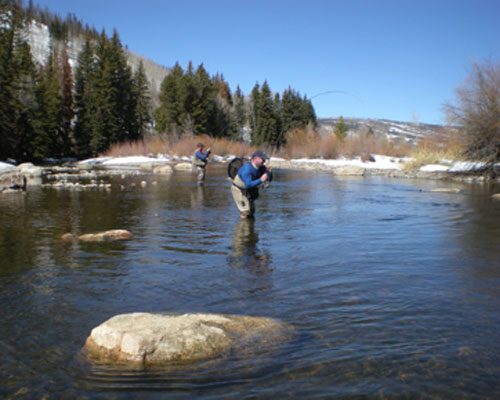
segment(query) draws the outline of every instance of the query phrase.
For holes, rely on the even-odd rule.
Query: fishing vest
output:
[[[196,157],[196,150],[193,154],[192,159],[192,163],[194,166],[201,167],[205,167],[207,163],[207,161],[206,160],[202,160]]]

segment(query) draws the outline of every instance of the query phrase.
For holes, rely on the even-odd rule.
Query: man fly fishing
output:
[[[253,218],[255,210],[255,201],[258,197],[259,193],[258,187],[263,183],[271,181],[272,178],[271,167],[267,168],[264,164],[270,158],[261,150],[257,150],[252,156],[251,160],[247,163],[242,165],[234,176],[232,180],[231,192],[234,200],[240,212],[240,218]]]

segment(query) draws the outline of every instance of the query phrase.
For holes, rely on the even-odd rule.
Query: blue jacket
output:
[[[205,154],[203,153],[199,150],[198,149],[195,153],[195,157],[198,159],[203,160],[201,161],[206,161],[210,153],[208,150]]]
[[[260,177],[264,172],[268,172],[264,166],[258,169],[253,166],[252,162],[248,162],[241,167],[238,171],[238,175],[245,184],[246,188],[249,189],[258,186],[263,182]]]

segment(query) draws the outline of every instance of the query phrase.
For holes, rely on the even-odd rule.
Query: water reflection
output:
[[[204,191],[205,189],[203,184],[200,184],[195,187],[193,187],[190,193],[190,198],[191,208],[194,209],[199,209],[203,207],[204,203]]]
[[[245,268],[254,275],[262,275],[268,273],[270,270],[271,259],[269,254],[267,251],[259,249],[257,245],[259,241],[258,233],[255,230],[255,219],[241,219],[234,230],[232,241],[232,251],[230,257],[230,265],[234,268]]]
[[[154,177],[159,184],[142,187],[140,183],[153,177],[112,178],[113,189],[76,191],[40,187],[23,194],[0,195],[0,398],[114,398],[118,399],[275,398],[277,392],[300,398],[500,398],[498,381],[500,330],[499,260],[500,203],[491,201],[491,194],[500,188],[464,184],[462,194],[430,193],[436,182],[369,177],[352,179],[317,173],[280,172],[274,180],[270,197],[263,193],[256,220],[239,220],[223,168],[208,175],[204,186],[198,187],[189,173],[175,173],[168,177]],[[135,311],[158,312],[210,312],[267,316],[291,323],[301,337],[287,351],[262,364],[253,358],[243,363],[201,365],[199,370],[155,371],[89,370],[77,357],[91,329],[113,315]],[[119,228],[130,230],[134,239],[123,243],[68,243],[59,239],[64,232],[80,234]]]

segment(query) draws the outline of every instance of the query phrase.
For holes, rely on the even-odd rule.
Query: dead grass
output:
[[[185,156],[191,156],[195,150],[198,142],[204,143],[205,149],[211,148],[213,154],[222,156],[229,155],[234,155],[240,157],[250,156],[257,148],[253,146],[249,146],[242,142],[237,142],[222,138],[213,138],[207,135],[194,136],[184,137],[178,140],[174,140],[160,137],[152,137],[139,141],[116,144],[111,147],[103,156],[110,157],[121,157],[141,155],[158,154],[169,154],[180,157]]]
[[[378,139],[369,133],[365,133],[341,139],[334,135],[322,135],[311,129],[304,128],[290,131],[287,135],[287,144],[278,150],[267,148],[262,148],[270,155],[288,159],[311,158],[336,159],[340,157],[351,158],[360,157],[365,160],[370,154],[378,154],[396,157],[410,157],[412,161],[406,162],[404,169],[417,169],[426,164],[437,163],[442,159],[453,160],[461,159],[463,151],[463,145],[459,142],[441,138],[429,138],[420,143],[416,149],[407,144],[396,144],[386,139]],[[165,137],[153,136],[140,141],[118,144],[113,146],[103,156],[118,157],[157,154],[168,154],[181,157],[192,155],[198,142],[204,143],[206,149],[211,147],[212,153],[222,156],[231,155],[241,157],[249,156],[258,148],[223,138],[213,138],[207,135],[187,136],[177,140],[169,139]]]
[[[132,142],[126,142],[114,145],[105,153],[101,156],[110,157],[120,157],[144,155],[145,156],[151,154],[163,154],[168,152],[168,142],[159,137],[149,137],[149,138]]]
[[[425,165],[434,164],[443,165],[447,164],[451,161],[463,160],[464,147],[462,143],[452,138],[446,138],[439,140],[436,138],[426,138],[420,143],[418,147],[412,150],[408,155],[409,161],[406,162],[403,167],[404,170],[416,170]]]
[[[370,154],[380,154],[397,157],[402,157],[408,154],[410,150],[410,145],[396,145],[386,139],[377,139],[372,135],[367,133],[349,137],[342,139],[335,135],[320,135],[319,133],[305,129],[297,129],[290,131],[287,135],[287,145],[279,153],[286,158],[314,158],[333,159],[341,157],[349,158],[360,157],[365,157]]]

